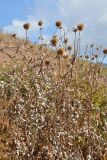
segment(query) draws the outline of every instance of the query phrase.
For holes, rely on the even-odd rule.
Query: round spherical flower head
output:
[[[89,56],[87,55],[84,56],[86,57],[84,58],[89,59]]]
[[[72,50],[72,46],[68,46],[67,48],[70,52]]]
[[[43,21],[39,21],[38,24],[40,26],[44,25],[43,24]]]
[[[47,59],[45,62],[45,66],[46,64],[48,66],[50,63],[49,59],[48,61]]]
[[[50,41],[52,45],[52,46],[56,46],[58,42],[58,38],[56,37],[54,38]]]
[[[68,38],[65,38],[64,43],[66,44],[68,42]]]
[[[78,30],[81,31],[84,29],[84,24],[80,23],[82,24],[78,24],[77,27]]]
[[[104,52],[102,53],[107,54],[107,48],[102,51]]]
[[[65,53],[65,49],[63,48],[59,48],[57,52],[58,55],[61,56]]]
[[[23,28],[27,30],[30,28],[30,23],[27,23],[23,25]]]
[[[56,24],[56,27],[61,29],[62,25],[62,22],[60,21],[56,21],[55,26]]]
[[[94,60],[96,58],[92,57],[91,60]]]
[[[78,28],[76,26],[74,29],[73,27],[73,32],[75,32],[75,34],[78,30]]]
[[[83,55],[80,55],[80,58],[83,58]]]
[[[97,58],[98,58],[98,54],[95,54],[94,57]]]

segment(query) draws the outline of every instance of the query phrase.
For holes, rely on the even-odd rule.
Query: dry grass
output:
[[[61,21],[57,21],[55,24],[59,34],[59,38],[56,31],[50,39],[50,41],[57,36],[57,41],[54,46],[51,42],[49,47],[44,47],[42,38],[37,45],[30,42],[26,42],[27,40],[21,40],[11,35],[0,34],[0,107],[1,111],[0,116],[0,160],[11,160],[72,160],[107,160],[107,115],[106,82],[106,74],[107,69],[103,67],[102,63],[99,62],[99,57],[101,53],[101,50],[97,49],[98,56],[96,56],[93,51],[95,46],[91,45],[91,54],[88,54],[88,46],[83,55],[81,55],[80,44],[80,33],[83,29],[83,24],[79,24],[75,31],[73,28],[74,36],[74,43],[72,47],[69,44]],[[39,25],[40,29],[40,36],[42,36],[40,20]],[[94,63],[89,62],[94,55]]]

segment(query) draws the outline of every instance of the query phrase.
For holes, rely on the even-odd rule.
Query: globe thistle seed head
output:
[[[96,50],[99,51],[99,47],[97,47]]]
[[[96,57],[92,57],[91,60],[94,60],[95,58]]]
[[[85,55],[85,58],[88,59],[89,59],[89,55]]]
[[[64,43],[67,44],[68,40],[68,38],[65,38]]]
[[[30,23],[25,23],[23,26],[24,29],[27,30],[30,28]]]
[[[52,45],[52,46],[56,46],[58,42],[58,38],[56,37],[55,37],[50,41]]]
[[[48,60],[47,61],[46,59],[45,64],[47,67],[50,63],[50,61]]]
[[[16,38],[16,34],[15,33],[11,35],[13,38]]]
[[[94,44],[91,44],[90,47],[93,48],[94,46]]]
[[[57,54],[60,56],[61,56],[65,53],[65,49],[64,48],[60,48],[57,50]]]
[[[107,48],[103,50],[103,52],[106,56],[107,55]]]
[[[38,23],[38,27],[39,25],[40,27],[43,26],[43,21],[40,20]]]
[[[83,58],[83,55],[80,55],[80,58]]]
[[[80,24],[78,24],[77,27],[78,30],[81,31],[84,29],[84,24],[82,23]]]
[[[67,48],[70,52],[72,50],[72,46],[68,46]]]
[[[98,54],[94,54],[94,57],[97,58],[98,58]]]
[[[62,29],[62,22],[60,21],[56,21],[55,25],[56,25],[57,28]]]
[[[76,33],[78,30],[77,26],[76,28],[75,26],[73,29],[73,33],[74,31]]]

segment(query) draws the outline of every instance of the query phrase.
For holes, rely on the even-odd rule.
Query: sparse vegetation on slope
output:
[[[0,159],[9,160],[60,160],[107,160],[107,103],[106,92],[107,94],[106,85],[106,67],[105,70],[99,59],[101,52],[101,47],[95,47],[94,45],[86,46],[85,54],[81,54],[80,43],[81,33],[84,28],[84,24],[80,24],[75,28],[73,29],[74,35],[74,44],[70,45],[64,28],[62,22],[58,21],[55,23],[56,27],[56,31],[50,39],[50,45],[46,47],[43,46],[44,42],[43,36],[41,31],[43,27],[43,22],[39,20],[38,24],[40,28],[40,34],[38,44],[33,44],[28,41],[26,32],[26,41],[22,41],[11,35],[3,36],[0,41],[1,45],[0,54],[1,58],[0,81],[0,107],[1,111],[0,126]],[[102,51],[106,57],[106,48]],[[88,55],[88,48],[92,51]],[[93,53],[95,49],[96,53]]]

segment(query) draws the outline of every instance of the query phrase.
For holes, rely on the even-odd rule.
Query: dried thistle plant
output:
[[[28,40],[27,34],[30,27],[30,23],[25,23],[23,26],[23,27],[26,31],[26,43]]]

